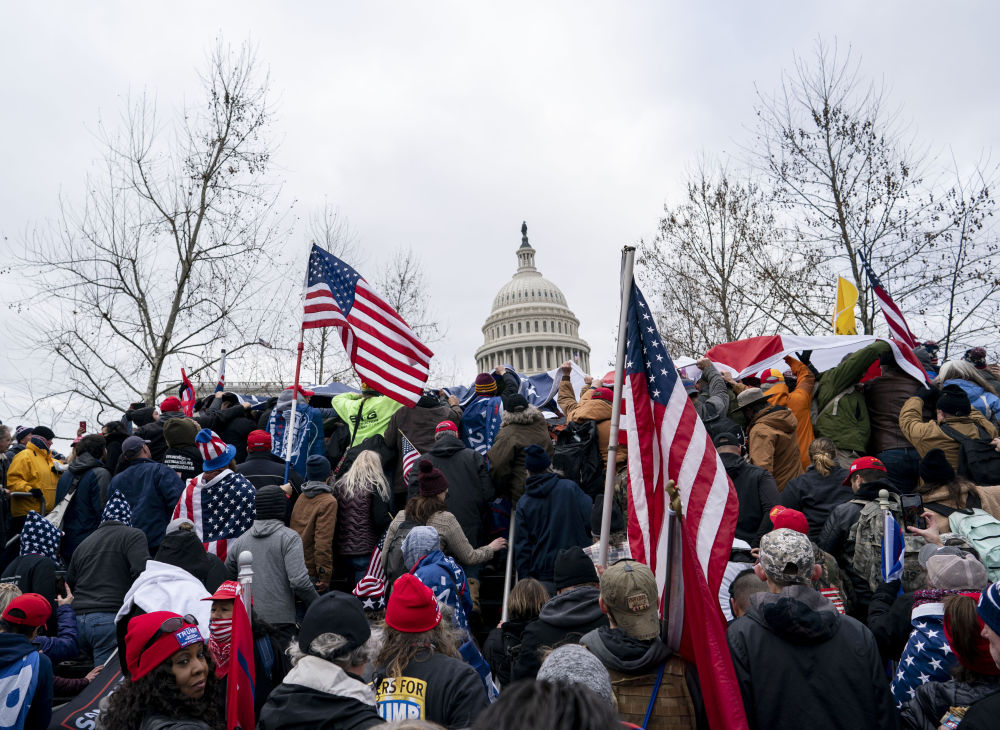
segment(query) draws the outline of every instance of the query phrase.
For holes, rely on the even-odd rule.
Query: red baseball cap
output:
[[[51,615],[51,606],[48,600],[40,594],[34,593],[24,593],[13,600],[2,613],[2,619],[11,624],[22,625],[32,627],[38,627],[46,624]]]
[[[209,597],[200,599],[204,601],[213,600],[233,600],[241,593],[241,584],[237,581],[229,580],[221,583],[215,593]]]
[[[613,401],[613,391],[611,388],[603,387],[593,388],[591,398],[593,399],[606,401],[610,402]]]
[[[787,528],[799,532],[808,536],[809,532],[809,525],[804,513],[798,510],[778,505],[772,508],[769,513],[772,524],[775,529]]]
[[[247,450],[252,452],[261,451],[270,451],[272,446],[272,440],[270,434],[266,431],[257,429],[250,432],[247,437]]]
[[[446,431],[458,433],[458,429],[456,425],[453,421],[449,420],[444,420],[437,424],[435,428],[435,435],[439,434]]]
[[[161,412],[181,411],[183,408],[181,400],[174,396],[169,396],[171,397],[164,398],[160,405]]]
[[[132,682],[147,675],[181,649],[204,641],[193,616],[187,615],[183,617],[178,614],[167,611],[158,611],[134,617],[129,623],[125,639],[126,647],[126,663]]]
[[[867,456],[863,456],[853,461],[851,465],[847,476],[842,484],[846,486],[850,484],[851,475],[860,470],[875,470],[883,472],[888,472],[883,463],[875,457]]]

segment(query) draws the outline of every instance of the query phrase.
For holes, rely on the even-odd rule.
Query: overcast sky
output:
[[[58,213],[58,195],[80,203],[85,176],[102,151],[94,133],[101,118],[113,126],[128,92],[154,93],[164,115],[199,97],[198,75],[218,33],[235,45],[250,37],[269,72],[275,104],[276,173],[297,216],[308,217],[329,200],[346,217],[368,255],[367,279],[375,279],[378,262],[397,246],[411,246],[421,255],[435,311],[450,335],[434,349],[455,361],[466,380],[475,375],[474,353],[495,292],[514,273],[521,220],[526,220],[540,271],[562,288],[592,349],[593,369],[602,373],[613,353],[620,247],[653,237],[664,202],[677,202],[686,174],[700,155],[738,155],[752,125],[755,87],[771,92],[797,54],[809,57],[818,36],[852,48],[867,75],[886,82],[893,102],[932,151],[971,162],[997,145],[1000,68],[995,40],[1000,4],[982,2],[696,3],[637,2],[244,2],[98,3],[4,3],[0,12],[0,52],[4,61],[0,195],[0,235],[6,252],[25,244],[29,229]],[[6,398],[23,392],[24,361],[8,349],[1,389]]]

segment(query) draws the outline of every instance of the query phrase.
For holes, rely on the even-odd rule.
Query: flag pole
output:
[[[504,586],[502,598],[502,605],[501,622],[504,623],[508,621],[508,600],[510,592],[513,573],[513,559],[515,532],[515,509],[516,505],[512,503],[508,540]]]
[[[610,532],[610,527],[616,469],[619,427],[623,386],[627,331],[627,320],[628,302],[631,295],[635,250],[634,246],[625,246],[622,250],[621,291],[620,314],[615,370],[615,380],[608,448],[607,464],[604,489],[603,508],[599,547],[599,565],[606,567]]]
[[[216,392],[224,391],[226,355],[227,351],[223,348],[221,351],[221,357],[219,369],[219,379],[217,383]]]
[[[299,383],[301,364],[304,346],[304,328],[300,330],[300,339],[297,345],[297,358],[293,389],[291,412],[285,434],[285,466],[284,483],[288,483],[290,474],[292,451],[292,443],[294,436],[294,430],[296,418],[297,402],[300,385]]]

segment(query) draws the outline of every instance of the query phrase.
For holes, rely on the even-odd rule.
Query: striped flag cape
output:
[[[887,322],[891,337],[907,344],[911,349],[917,347],[917,340],[910,330],[901,311],[885,289],[864,255],[858,251],[863,267],[871,285],[874,294],[879,303]]]
[[[386,576],[383,567],[382,552],[384,548],[385,533],[383,533],[372,553],[366,573],[354,588],[353,594],[361,600],[366,609],[374,611],[385,609]]]
[[[737,496],[707,432],[690,401],[673,362],[664,347],[647,304],[633,281],[627,311],[626,348],[623,426],[627,435],[629,480],[628,529],[632,557],[647,564],[654,573],[659,588],[661,613],[665,613],[665,589],[670,571],[671,594],[668,627],[676,630],[680,621],[680,654],[696,663],[710,725],[714,730],[747,728],[742,701],[726,639],[726,625],[717,597],[732,546],[738,512]],[[681,500],[680,541],[669,535],[669,495],[666,490],[666,481],[674,480]],[[674,591],[683,591],[681,601]]]
[[[202,483],[203,475],[191,479],[182,492],[173,513],[173,519],[184,518],[192,522],[196,533],[204,544],[207,552],[217,555],[221,560],[225,561],[230,543],[252,527],[255,519],[255,488],[243,475],[227,469],[208,483]]]
[[[421,455],[405,435],[401,433],[401,447],[400,452],[402,463],[402,473],[405,483],[405,479],[421,457]]]
[[[219,376],[215,392],[223,392],[225,389],[225,377],[226,355],[226,350],[222,350],[219,371]]]
[[[883,533],[881,545],[881,572],[884,582],[888,583],[894,580],[901,579],[904,565],[903,557],[904,541],[902,530],[891,511],[883,510]]]
[[[181,370],[182,377],[183,389],[181,397],[182,409],[186,416],[190,418],[194,413],[194,406],[196,399],[195,390],[186,373],[183,367]]]
[[[414,406],[421,395],[429,374],[429,364],[433,354],[417,337],[407,324],[387,302],[373,290],[362,276],[346,263],[313,244],[307,271],[306,298],[303,329],[336,327],[352,365],[361,380],[376,390],[410,407]]]

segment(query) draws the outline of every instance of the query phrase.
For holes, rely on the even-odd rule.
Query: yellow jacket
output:
[[[58,476],[53,470],[54,461],[49,451],[40,448],[30,441],[25,449],[16,454],[10,465],[7,476],[7,488],[12,492],[26,493],[36,488],[42,490],[48,511],[55,505]],[[16,517],[24,517],[30,510],[41,511],[41,503],[37,498],[17,497],[11,499],[11,516]]]

